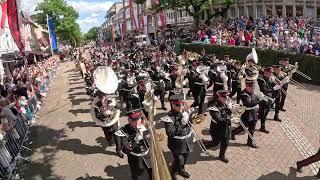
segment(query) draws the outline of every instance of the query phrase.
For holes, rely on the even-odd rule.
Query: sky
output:
[[[117,1],[118,0],[66,0],[67,3],[75,8],[79,13],[79,18],[77,21],[79,24],[83,33],[87,32],[90,28],[95,26],[99,26],[104,22],[104,18],[108,9],[110,8],[113,3]],[[35,9],[38,3],[44,1],[42,0],[22,0],[22,9],[30,15],[35,14]]]

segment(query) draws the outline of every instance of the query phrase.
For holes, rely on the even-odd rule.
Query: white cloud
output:
[[[68,1],[68,4],[72,5],[80,14],[95,13],[99,13],[103,12],[105,14],[109,8],[114,2],[109,1],[103,2],[93,2],[87,1],[81,0],[83,1]]]
[[[100,26],[102,24],[102,20],[100,20],[104,18],[98,17],[90,16],[82,19],[78,19],[77,21],[81,28],[81,29],[82,32],[86,32],[92,27],[96,26]]]
[[[22,10],[28,14],[31,15],[35,13],[35,9],[38,3],[42,2],[44,0],[22,0],[21,5]]]
[[[97,2],[90,0],[67,0],[67,3],[72,6],[78,11],[80,16],[77,22],[79,23],[82,32],[87,32],[91,27],[95,26],[99,26],[103,23],[104,17],[107,11],[111,6],[114,2],[111,1]],[[44,1],[42,0],[22,0],[22,9],[30,15],[35,13],[35,9],[38,3]]]

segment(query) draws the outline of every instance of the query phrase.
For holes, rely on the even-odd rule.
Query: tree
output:
[[[97,27],[92,27],[88,32],[84,34],[84,40],[88,41],[92,41],[96,40],[99,32],[99,29],[101,28]]]
[[[44,0],[44,1],[38,4],[36,8],[36,12],[35,17],[36,21],[43,26],[47,26],[47,19],[46,15],[53,18],[54,20],[56,32],[57,36],[63,41],[74,45],[75,46],[80,44],[82,39],[82,36],[79,24],[75,21],[78,19],[79,15],[77,11],[71,6],[67,5],[66,1],[62,0]]]
[[[189,15],[193,17],[194,21],[194,29],[196,32],[199,28],[200,24],[200,19],[202,14],[206,8],[207,7],[208,7],[212,4],[221,4],[225,7],[222,10],[213,14],[209,15],[209,19],[210,19],[215,16],[223,16],[227,11],[230,6],[230,5],[234,3],[234,0],[160,0],[158,5],[153,8],[157,10],[157,11],[165,9],[178,9],[185,10]]]

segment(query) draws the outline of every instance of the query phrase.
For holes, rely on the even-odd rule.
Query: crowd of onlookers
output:
[[[27,124],[33,123],[36,111],[40,108],[40,104],[43,103],[46,96],[46,94],[49,89],[49,84],[55,74],[56,69],[59,63],[59,56],[55,56],[44,60],[40,62],[36,62],[32,64],[27,66],[27,67],[23,65],[15,68],[11,73],[13,75],[3,77],[0,87],[0,116],[1,120],[0,129],[0,134],[3,134],[12,127],[17,119],[18,115],[22,117],[23,121]]]
[[[265,18],[257,19],[240,17],[236,19],[230,19],[225,22],[214,22],[201,27],[197,34],[194,34],[193,41],[196,41],[208,44],[236,46],[245,46],[268,49],[288,51],[299,53],[305,53],[317,55],[320,55],[320,33],[314,30],[314,23],[312,18],[303,19],[298,17],[294,18],[283,18],[279,17],[275,18]]]

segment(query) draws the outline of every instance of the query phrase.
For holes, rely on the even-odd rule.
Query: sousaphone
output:
[[[102,102],[102,108],[97,107],[97,103],[102,100],[97,96],[92,102],[91,104],[91,108],[90,110],[93,121],[99,126],[104,127],[109,127],[116,123],[120,126],[119,122],[120,114],[120,110],[116,108],[116,102],[114,98],[105,98]],[[117,76],[113,70],[109,67],[103,66],[98,66],[94,72],[93,75],[95,84],[97,89],[106,94],[112,94],[117,90],[118,86],[118,80]],[[95,108],[96,108],[103,114],[103,118],[98,119],[95,112]]]
[[[113,70],[109,67],[105,66],[98,66],[94,72],[93,75],[95,84],[97,89],[106,94],[111,94],[115,92],[117,90],[118,86],[118,80],[117,76]]]

